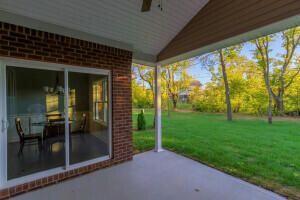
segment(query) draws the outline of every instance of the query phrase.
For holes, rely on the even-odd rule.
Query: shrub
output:
[[[202,100],[200,100],[193,102],[192,106],[193,110],[201,112],[224,112],[225,110],[224,106],[226,105],[220,104],[215,103],[217,102],[213,102],[211,101],[209,102],[204,99]]]
[[[145,130],[146,128],[146,122],[144,114],[144,110],[141,110],[141,113],[138,114],[137,122],[138,126],[138,130]]]

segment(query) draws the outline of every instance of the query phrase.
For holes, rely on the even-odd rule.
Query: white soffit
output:
[[[144,13],[140,12],[142,0],[51,0],[0,0],[0,20],[40,29],[46,31],[52,32],[54,31],[60,34],[69,35],[73,37],[77,37],[81,39],[88,39],[88,35],[84,34],[89,34],[91,40],[105,44],[133,51],[134,59],[141,62],[146,61],[150,63],[156,61],[156,56],[177,34],[191,19],[195,15],[206,5],[209,0],[162,0],[163,4],[163,12],[157,7],[161,0],[153,0],[152,3],[151,11]]]

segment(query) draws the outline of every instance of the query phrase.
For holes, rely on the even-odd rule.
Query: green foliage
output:
[[[297,113],[300,109],[300,54],[299,56],[300,27],[269,35],[250,42],[225,48],[222,50],[225,64],[228,81],[232,111],[234,113],[244,113],[262,116],[268,114],[268,109],[272,110],[273,114],[280,113],[278,107],[278,101],[282,99],[285,113]],[[169,103],[173,108],[182,109],[186,107],[180,105],[179,97],[180,93],[189,93],[188,102],[194,110],[204,112],[226,112],[225,87],[220,60],[220,54],[216,51],[197,58],[175,63],[162,68],[162,79],[161,83],[162,99],[162,108],[166,109]],[[140,65],[133,65],[132,95],[134,108],[153,108],[154,102],[154,94],[153,90],[154,74],[153,68]],[[189,73],[193,70],[189,70],[191,66],[199,67],[198,62],[200,60],[200,66],[211,75],[211,80],[204,85],[191,88],[190,84],[196,79]],[[251,47],[252,51],[246,49],[248,53],[252,53],[252,58],[244,56],[244,46]],[[280,50],[276,50],[277,54],[274,52],[275,48],[279,48],[277,44],[281,45]],[[202,74],[192,74],[197,76]],[[265,80],[267,76],[270,80]]]
[[[140,110],[142,111],[138,114],[137,119],[137,126],[138,130],[145,130],[146,128],[146,122],[144,114],[144,110]]]
[[[196,96],[198,97],[194,99],[192,103],[193,107],[194,110],[202,112],[225,112],[226,107],[225,109],[224,97],[225,99],[224,89],[222,86],[214,84],[215,83],[209,83],[204,90],[201,91],[200,95]]]
[[[153,96],[152,92],[148,89],[139,85],[136,80],[132,80],[132,99],[133,107],[138,108],[149,108],[153,107]]]
[[[267,104],[267,96],[264,84],[264,82],[260,73],[257,69],[256,63],[242,56],[234,56],[227,60],[227,74],[229,83],[230,91],[230,95],[232,107],[233,112],[238,113],[240,112],[245,113],[261,115],[266,114]],[[196,111],[207,112],[226,112],[225,103],[225,96],[224,83],[222,77],[220,66],[213,72],[213,79],[202,88],[196,97],[192,100],[193,107]]]
[[[286,91],[286,95],[284,100],[285,102],[285,111],[288,112],[295,112],[300,111],[300,76],[297,76],[294,81],[291,85]]]

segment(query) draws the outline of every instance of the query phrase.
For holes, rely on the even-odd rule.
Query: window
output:
[[[95,81],[93,84],[93,112],[94,120],[100,122],[106,123],[107,121],[107,93],[106,95],[107,87],[107,81],[105,80],[101,80],[99,81]]]
[[[47,113],[57,112],[58,110],[59,103],[59,99],[58,95],[56,95],[46,94],[46,109]]]

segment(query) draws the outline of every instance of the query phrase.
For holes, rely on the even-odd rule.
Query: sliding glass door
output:
[[[62,171],[99,161],[109,158],[110,152],[111,141],[109,81],[109,72],[85,68],[44,67],[27,65],[23,67],[21,62],[16,65],[10,64],[6,64],[2,66],[5,74],[0,75],[5,85],[4,89],[0,91],[2,96],[7,96],[0,103],[5,109],[5,116],[0,116],[3,122],[1,127],[5,137],[1,138],[5,145],[5,149],[1,149],[5,158],[5,163],[1,164],[6,182],[11,180],[15,181],[23,177],[39,177],[46,176],[50,170],[58,170]]]

